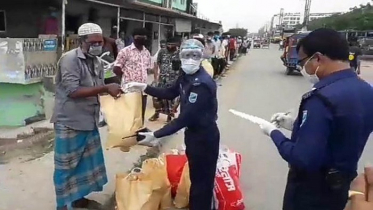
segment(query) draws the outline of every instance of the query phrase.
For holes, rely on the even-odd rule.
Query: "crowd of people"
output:
[[[144,122],[147,95],[155,97],[156,110],[150,120],[157,120],[161,113],[166,114],[168,123],[158,130],[141,132],[138,144],[147,145],[157,142],[163,137],[173,134],[185,127],[185,141],[191,181],[189,210],[211,209],[217,160],[219,155],[220,133],[216,122],[218,109],[217,86],[213,78],[222,75],[227,64],[244,47],[242,39],[232,37],[228,34],[208,33],[206,37],[199,33],[193,33],[189,39],[183,40],[177,37],[173,37],[162,43],[162,49],[158,52],[155,61],[145,46],[148,32],[145,28],[134,29],[131,39],[122,39],[124,47],[118,51],[113,70],[119,79],[105,84],[103,67],[98,57],[105,51],[107,46],[100,26],[92,23],[85,23],[78,30],[80,46],[62,55],[59,62],[56,80],[55,109],[51,121],[54,125],[55,132],[54,181],[56,196],[57,209],[67,210],[70,204],[76,208],[88,208],[93,202],[84,197],[95,191],[101,191],[108,180],[98,127],[100,110],[99,95],[108,94],[115,98],[121,97],[124,88],[143,92],[143,112],[142,117]],[[314,84],[314,88],[303,96],[296,120],[287,113],[278,113],[273,116],[271,122],[263,120],[259,125],[266,135],[270,136],[282,156],[289,164],[289,175],[285,192],[283,209],[288,210],[341,210],[345,208],[351,183],[357,175],[357,164],[373,127],[373,95],[371,86],[357,76],[348,64],[349,51],[347,42],[340,37],[337,32],[329,29],[321,29],[313,32],[299,42],[297,46],[300,66],[305,77]],[[365,210],[372,209],[372,168],[367,167],[364,175],[357,178],[350,210]],[[147,82],[149,68],[154,70],[154,82],[151,86]],[[280,126],[293,132],[290,140],[279,130]],[[180,104],[180,112],[178,118],[173,114]],[[206,70],[212,65],[211,71]]]

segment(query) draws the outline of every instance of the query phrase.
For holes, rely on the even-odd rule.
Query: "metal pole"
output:
[[[120,16],[121,16],[120,7],[118,7],[117,14],[117,31],[116,35],[117,33],[117,38],[119,38],[120,26],[120,21],[121,23],[120,19],[121,21]]]
[[[145,28],[146,19],[146,15],[144,11],[143,13],[143,27]]]
[[[160,42],[161,32],[161,16],[159,16],[158,32],[158,46],[160,46]]]
[[[68,3],[67,0],[62,0],[62,7],[61,22],[62,26],[61,24],[61,49],[63,53],[65,49],[65,29],[66,31],[65,26],[65,16],[66,4]]]

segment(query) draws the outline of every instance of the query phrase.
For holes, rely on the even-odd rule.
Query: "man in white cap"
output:
[[[98,96],[101,94],[109,94],[114,97],[120,96],[121,92],[121,87],[117,84],[112,84],[104,85],[104,72],[103,67],[97,57],[102,53],[103,38],[102,33],[102,29],[97,24],[87,23],[81,26],[78,31],[80,46],[62,55],[58,64],[58,71],[56,77],[56,83],[55,106],[53,115],[51,121],[54,125],[55,133],[54,161],[55,165],[54,180],[56,195],[57,209],[67,210],[67,206],[71,204],[74,208],[87,208],[92,202],[83,197],[95,191],[101,191],[107,182],[106,172],[98,127],[100,109]]]

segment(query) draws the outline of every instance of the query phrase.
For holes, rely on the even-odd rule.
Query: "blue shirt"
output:
[[[309,171],[318,171],[323,169],[332,168],[342,171],[349,172],[356,172],[357,165],[370,134],[373,130],[373,90],[369,84],[362,80],[350,69],[337,72],[332,74],[318,82],[314,87],[315,89],[303,97],[299,111],[298,117],[295,122],[291,139],[286,138],[280,131],[276,130],[271,133],[271,137],[275,144],[281,156],[292,166]],[[328,99],[333,106],[333,111],[318,97],[313,92],[316,91],[324,97]]]
[[[192,75],[182,75],[171,88],[159,88],[148,86],[144,92],[150,95],[158,98],[171,100],[180,95],[180,116],[159,130],[154,132],[155,138],[160,138],[172,134],[185,127],[195,130],[202,130],[214,125],[216,125],[217,115],[217,88],[215,82],[202,66],[199,71]]]

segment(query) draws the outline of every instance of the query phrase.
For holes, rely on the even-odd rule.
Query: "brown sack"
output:
[[[137,144],[136,137],[136,131],[140,130],[143,126],[142,117],[142,96],[140,92],[132,92],[130,93],[123,94],[118,98],[116,99],[109,95],[100,96],[101,109],[103,113],[108,126],[108,133],[106,145],[107,150],[110,148],[121,147],[121,151],[128,152],[129,148]]]
[[[143,210],[144,205],[149,201],[153,192],[152,185],[152,181],[144,179],[143,174],[133,174],[117,174],[116,179],[116,192],[115,194],[117,206],[117,210]]]
[[[189,199],[191,183],[190,179],[189,168],[188,161],[184,166],[180,182],[178,186],[174,202],[176,208],[183,208],[187,207],[189,203]]]
[[[145,160],[142,165],[142,169],[143,173],[150,177],[150,178],[153,182],[153,187],[154,189],[158,189],[157,194],[158,195],[152,195],[154,196],[154,200],[159,200],[160,206],[157,207],[159,208],[155,208],[153,209],[158,209],[165,210],[173,207],[172,202],[171,193],[170,195],[171,185],[168,179],[164,156],[163,155],[158,158],[153,158]],[[158,196],[159,194],[159,197],[155,197]]]
[[[156,170],[151,173],[145,173],[141,169],[137,169],[142,171],[140,172],[132,172],[128,174],[117,175],[116,180],[116,199],[118,210],[158,210],[160,205],[161,200],[167,188],[165,186],[161,186],[161,180],[154,177],[159,177],[159,173]]]

